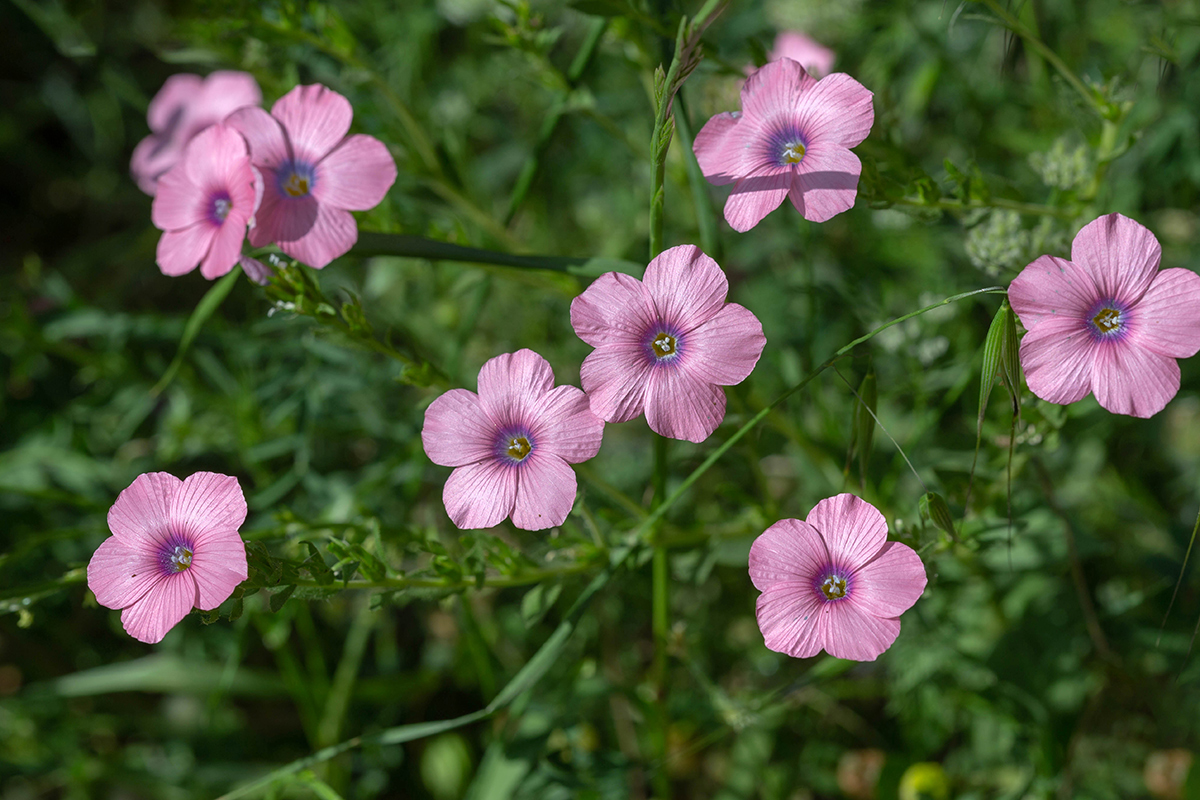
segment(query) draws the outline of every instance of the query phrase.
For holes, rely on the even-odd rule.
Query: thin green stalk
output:
[[[376,615],[365,598],[360,603],[346,638],[342,654],[325,701],[324,708],[317,730],[317,747],[326,747],[337,742],[341,727],[366,648],[369,637],[374,627]]]
[[[574,273],[589,263],[592,259],[580,257],[521,255],[453,244],[417,236],[372,232],[360,232],[357,242],[350,253],[362,256],[387,255],[441,261],[451,261],[560,272]]]
[[[899,206],[936,209],[960,213],[973,210],[997,208],[1016,211],[1022,214],[1037,216],[1050,216],[1069,220],[1075,218],[1077,212],[1072,209],[1009,200],[1002,198],[991,198],[986,201],[971,201],[967,202],[941,199],[932,201],[919,198],[906,197],[889,202],[893,206]]]
[[[718,225],[708,188],[708,181],[704,177],[694,151],[694,140],[682,92],[676,97],[677,103],[674,114],[675,127],[684,156],[699,233],[701,249],[716,261],[721,262],[720,243],[718,236]]]
[[[668,551],[655,534],[652,570],[652,629],[655,646],[654,679],[661,691],[665,685],[669,624],[669,605],[668,582],[669,574]],[[665,501],[668,475],[668,439],[656,434],[654,438],[654,505],[660,505]]]

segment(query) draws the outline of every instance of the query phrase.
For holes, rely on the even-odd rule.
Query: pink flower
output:
[[[182,159],[173,169],[160,178],[151,211],[153,225],[165,231],[157,246],[157,262],[163,274],[177,276],[189,272],[199,264],[202,276],[212,279],[228,273],[239,260],[247,225],[258,202],[256,177],[243,139],[234,129],[219,123],[208,127],[189,142]]]
[[[238,529],[246,517],[247,505],[236,478],[207,472],[196,473],[182,481],[167,473],[144,473],[121,493],[107,515],[112,536],[99,546],[88,565],[88,585],[102,606],[122,610],[121,621],[129,635],[146,643],[158,643],[193,607],[208,611],[217,608],[248,575],[246,553]]]
[[[434,463],[455,468],[445,485],[443,495],[446,510],[456,526],[465,529],[489,528],[511,515],[514,525],[525,530],[539,530],[561,525],[572,508],[576,494],[576,473],[567,465],[594,458],[601,445],[604,423],[590,411],[583,391],[570,385],[554,386],[554,374],[545,359],[526,348],[513,353],[498,356],[483,364],[478,377],[478,394],[458,388],[439,396],[427,409],[422,434],[424,450]]]
[[[796,31],[784,31],[777,34],[772,51],[768,55],[768,61],[776,61],[784,58],[788,58],[799,63],[809,75],[819,78],[829,73],[836,59],[835,52],[803,33]],[[755,70],[752,66],[746,74],[752,74]]]
[[[581,364],[581,383],[594,413],[608,422],[625,422],[645,413],[650,428],[663,436],[700,443],[713,433],[724,417],[726,400],[722,386],[738,384],[752,372],[766,343],[759,320],[743,306],[726,302],[728,279],[717,263],[691,244],[665,250],[646,267],[643,281],[612,271],[595,280],[571,305],[571,325],[582,340],[596,348]]]
[[[1101,406],[1111,412],[1147,418],[1162,410],[1180,388],[1180,370],[1176,359],[1194,356],[1200,349],[1200,276],[1180,267],[1159,271],[1161,247],[1151,232],[1135,221],[1116,213],[1098,218],[1082,228],[1074,239],[1070,261],[1045,254],[1026,266],[1010,286],[1007,297],[1027,331],[1020,344],[1019,356],[1030,390],[1045,401],[1061,404],[1076,402],[1092,391]]]
[[[147,116],[152,133],[135,147],[130,164],[131,173],[142,190],[151,196],[155,195],[158,180],[178,162],[191,139],[203,129],[222,120],[231,112],[243,106],[256,106],[261,103],[261,92],[253,77],[245,72],[217,71],[205,78],[192,74],[177,74],[170,77],[150,103]]]
[[[823,649],[835,657],[870,662],[891,646],[901,630],[899,616],[920,598],[927,581],[921,558],[907,545],[887,541],[887,523],[878,509],[852,494],[842,494],[819,501],[805,520],[787,519],[775,523],[754,541],[749,556],[749,573],[753,583],[762,593],[757,600],[757,620],[768,648],[795,657],[812,657]]]
[[[715,185],[735,184],[724,210],[726,221],[741,233],[752,228],[788,197],[808,221],[823,222],[853,206],[862,163],[849,149],[864,141],[873,123],[872,93],[848,75],[838,72],[816,81],[795,61],[785,58],[767,64],[747,79],[741,94],[742,113],[720,113],[709,120],[695,138],[694,149],[704,176]]]
[[[250,234],[251,245],[258,247],[274,242],[288,255],[317,269],[350,250],[357,240],[357,226],[349,210],[367,210],[380,203],[397,176],[396,164],[382,142],[368,135],[347,136],[353,113],[347,98],[320,85],[297,86],[275,103],[270,114],[259,108],[244,108],[232,114],[227,121],[248,139],[253,164],[263,173],[263,199]]]

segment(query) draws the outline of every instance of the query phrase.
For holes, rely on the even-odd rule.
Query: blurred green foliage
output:
[[[351,98],[356,129],[386,141],[401,168],[395,187],[359,228],[505,252],[645,262],[650,235],[654,68],[669,63],[678,21],[700,5],[660,0],[213,3],[11,0],[0,5],[0,174],[4,264],[0,276],[0,504],[5,518],[0,574],[0,797],[212,797],[346,738],[479,711],[527,663],[650,504],[652,441],[643,420],[608,427],[600,457],[580,467],[580,501],[565,525],[549,533],[455,530],[440,503],[447,470],[430,464],[419,442],[424,409],[445,386],[473,387],[481,363],[526,346],[549,358],[559,382],[575,382],[587,348],[570,330],[567,307],[589,275],[353,252],[319,273],[292,266],[266,291],[238,278],[160,389],[191,315],[211,286],[197,275],[168,279],[156,270],[149,201],[126,175],[150,97],[174,71],[249,70],[270,103],[297,83],[322,82]],[[1001,798],[1198,796],[1199,775],[1182,782],[1200,733],[1200,667],[1188,654],[1200,593],[1187,573],[1160,634],[1200,503],[1200,367],[1184,361],[1181,394],[1152,421],[1114,417],[1089,398],[1065,409],[1032,398],[989,404],[969,503],[986,335],[1001,298],[984,294],[890,327],[798,394],[732,448],[668,513],[658,539],[671,553],[666,675],[655,674],[649,561],[617,574],[595,597],[542,680],[490,720],[396,746],[372,741],[278,781],[274,797],[585,798]],[[1037,254],[1064,254],[1081,223],[1114,210],[1139,218],[1161,239],[1164,267],[1200,267],[1200,5],[1195,0],[977,3],[766,0],[731,4],[704,33],[704,58],[676,99],[677,131],[665,164],[664,244],[701,243],[729,272],[732,298],[760,316],[769,344],[753,376],[730,391],[728,419],[708,443],[670,448],[674,486],[739,426],[841,346],[885,321],[959,292],[1006,283]],[[803,29],[837,51],[837,65],[875,92],[876,127],[857,151],[865,164],[856,208],[817,226],[784,207],[747,234],[734,234],[719,214],[727,191],[699,181],[684,144],[714,112],[736,109],[743,67],[788,28]],[[751,540],[779,517],[804,517],[818,499],[849,489],[882,508],[895,537],[921,550],[931,580],[893,648],[874,664],[789,659],[762,646],[746,564]],[[87,591],[82,569],[107,532],[105,510],[138,473],[155,470],[236,474],[248,497],[252,580],[215,615],[192,614],[153,649],[133,641]],[[956,518],[961,547],[921,517],[921,499],[934,491]],[[868,407],[913,462],[918,481],[887,436],[875,435]]]

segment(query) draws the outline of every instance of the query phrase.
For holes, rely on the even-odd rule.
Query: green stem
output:
[[[1013,210],[1023,214],[1039,216],[1051,216],[1069,220],[1076,216],[1076,210],[1009,200],[1002,198],[993,198],[986,201],[968,201],[938,200],[932,201],[916,198],[906,197],[888,202],[893,206],[899,206],[936,209],[960,213],[972,210],[995,208]]]
[[[655,531],[653,535],[654,545],[652,572],[652,629],[655,646],[654,679],[661,692],[665,686],[668,637],[669,633],[668,552]],[[653,501],[655,506],[662,505],[666,497],[667,478],[669,473],[667,461],[668,441],[665,437],[655,434],[654,439],[654,469],[653,480],[654,488]]]
[[[357,242],[350,252],[356,255],[365,256],[385,255],[443,261],[485,264],[528,269],[573,273],[588,263],[590,259],[579,257],[528,255],[519,255],[453,244],[417,236],[372,232],[360,232]]]

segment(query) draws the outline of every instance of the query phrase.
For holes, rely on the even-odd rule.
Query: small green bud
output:
[[[953,539],[957,540],[957,535],[955,530],[954,519],[946,502],[940,494],[931,491],[922,496],[919,502],[919,508],[922,519],[928,520],[936,527],[946,533]]]

